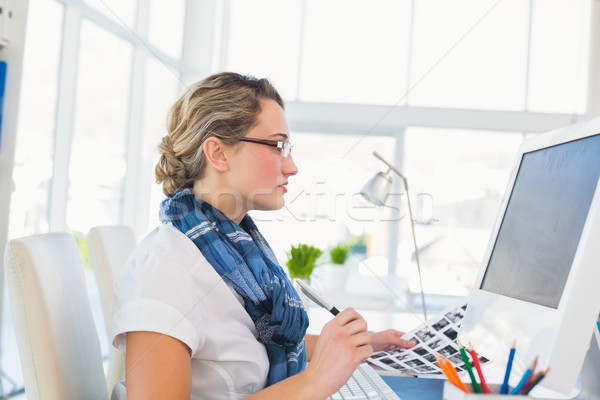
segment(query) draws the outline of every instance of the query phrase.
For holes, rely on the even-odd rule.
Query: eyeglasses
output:
[[[263,139],[250,138],[246,137],[242,137],[238,139],[241,141],[254,143],[266,145],[270,146],[275,147],[281,152],[281,154],[285,159],[290,154],[293,146],[289,141],[279,141]]]

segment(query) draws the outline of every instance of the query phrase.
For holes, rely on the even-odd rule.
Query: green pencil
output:
[[[461,357],[464,363],[471,380],[475,392],[478,393],[482,393],[481,389],[475,378],[470,361],[463,346],[460,346],[459,350],[460,350]]]

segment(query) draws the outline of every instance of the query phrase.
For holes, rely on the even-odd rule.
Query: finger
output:
[[[362,317],[355,309],[351,308],[347,308],[342,311],[336,315],[336,317],[330,322],[334,322],[339,325],[342,326],[346,325],[349,322],[357,319],[361,319]]]
[[[367,344],[368,345],[361,346],[358,348],[359,352],[360,362],[363,362],[367,360],[373,354],[373,350],[372,346]]]
[[[345,332],[350,335],[352,335],[360,333],[367,333],[367,336],[369,336],[367,323],[364,319],[360,318],[359,319],[355,319],[349,322],[342,327]]]
[[[383,333],[388,334],[394,337],[398,338],[404,335],[404,332],[393,329],[389,329],[382,332]]]
[[[371,351],[373,351],[371,344],[370,337],[368,333],[359,333],[351,336],[351,343],[356,347],[361,347],[367,345],[371,347]]]
[[[389,345],[392,346],[397,346],[403,348],[408,348],[412,347],[416,344],[414,341],[410,341],[402,338],[403,333],[399,331],[391,330],[390,330],[383,332],[388,335],[389,339]]]
[[[417,344],[413,341],[411,341],[403,339],[398,339],[397,343],[396,345],[403,348],[410,348],[415,346]]]
[[[339,327],[333,330],[331,334],[331,339],[336,343],[342,344],[348,348],[354,348],[366,345],[370,345],[371,343],[370,335],[366,330],[353,328],[351,325],[355,324],[355,322],[351,322],[350,324],[343,327]]]

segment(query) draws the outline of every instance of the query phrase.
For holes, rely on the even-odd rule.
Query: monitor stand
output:
[[[577,400],[600,400],[600,334],[598,328],[594,327],[594,334],[591,340],[590,347],[587,353],[580,375],[580,387],[578,384],[579,394],[574,398]]]
[[[543,387],[541,396],[533,396],[534,399],[539,400],[600,400],[600,334],[596,325],[591,340],[590,346],[580,372],[579,378],[575,387],[571,393],[566,395],[562,395],[551,391],[546,391]],[[576,393],[574,396],[572,393]]]

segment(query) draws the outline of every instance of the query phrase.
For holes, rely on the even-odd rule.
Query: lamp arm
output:
[[[373,155],[381,161],[388,166],[388,168],[392,170],[405,181],[405,185],[406,183],[406,179],[403,174],[390,163],[386,160],[378,153],[375,151],[374,150]]]
[[[422,277],[419,257],[418,246],[416,240],[415,228],[411,204],[407,179],[403,174],[390,163],[386,160],[378,153],[374,150],[373,155],[387,165],[389,169],[397,174],[403,181],[403,182],[407,196],[407,201],[409,213],[410,223],[412,234],[415,258],[418,270],[421,297],[423,309],[425,320],[427,320],[427,313],[422,281]]]
[[[419,256],[418,246],[416,240],[415,227],[410,199],[406,178],[402,176],[404,183],[407,196],[407,201],[409,213],[410,223],[412,234],[414,250],[415,258],[417,266],[419,278],[421,299],[422,303],[425,322],[428,319],[426,305],[424,295],[423,287],[421,270]]]

